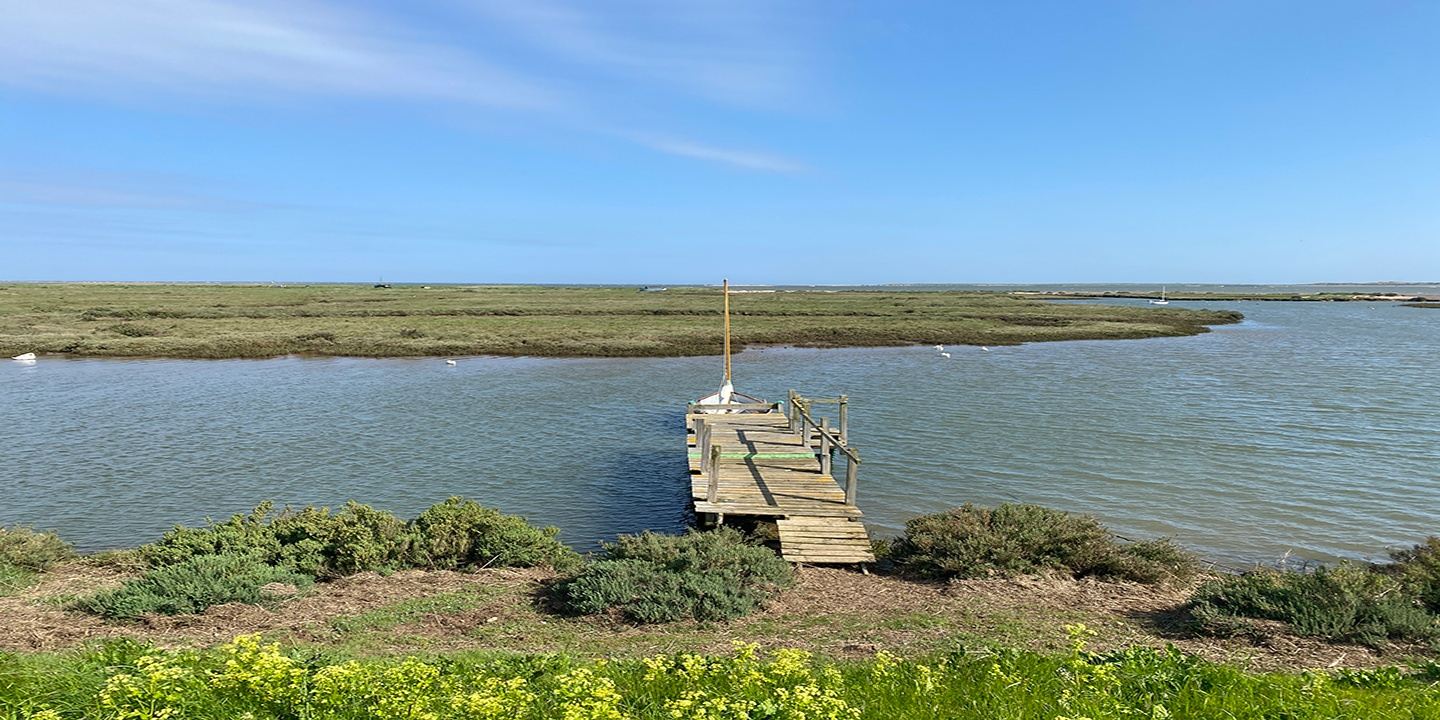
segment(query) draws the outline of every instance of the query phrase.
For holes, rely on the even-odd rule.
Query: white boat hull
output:
[[[28,361],[35,361],[37,358],[36,354],[32,352],[28,352],[20,355],[14,356],[10,359],[17,361],[25,362]]]

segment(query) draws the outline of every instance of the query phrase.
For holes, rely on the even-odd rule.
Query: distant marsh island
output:
[[[719,354],[723,342],[717,288],[672,288],[659,292],[619,287],[302,285],[74,284],[15,284],[0,286],[0,351],[5,357],[27,352],[97,357],[260,358],[293,354],[372,357],[467,355],[574,357],[685,356]],[[737,344],[825,347],[951,344],[1003,345],[1042,341],[1186,336],[1206,332],[1208,326],[1241,321],[1240,312],[1057,303],[997,293],[873,290],[738,292],[731,297]]]

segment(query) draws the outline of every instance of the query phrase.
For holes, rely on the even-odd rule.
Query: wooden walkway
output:
[[[723,523],[726,516],[751,516],[775,520],[779,531],[782,556],[790,561],[814,564],[842,564],[874,562],[871,544],[854,497],[859,456],[848,444],[843,397],[835,400],[842,409],[839,428],[831,427],[828,417],[817,420],[812,409],[815,403],[792,393],[788,411],[749,414],[696,412],[693,405],[687,415],[687,442],[694,509],[699,517]],[[832,474],[836,455],[844,462],[846,473],[843,485]]]

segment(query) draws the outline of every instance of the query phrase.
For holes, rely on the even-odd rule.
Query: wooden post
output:
[[[802,443],[802,447],[809,449],[807,420],[805,415],[802,412],[799,416],[799,433]]]
[[[838,420],[839,424],[839,438],[842,444],[848,446],[848,396],[842,394],[839,398]]]
[[[707,491],[707,501],[713,504],[717,501],[718,496],[719,474],[720,457],[721,451],[719,445],[713,445],[710,450],[709,479]]]
[[[707,471],[710,467],[710,451],[713,445],[713,428],[709,423],[705,423],[705,428],[704,443],[702,451],[702,457],[703,471]]]
[[[820,458],[821,474],[828,475],[831,473],[833,460],[832,455],[832,450],[828,432],[828,418],[821,417],[819,426],[820,432]]]
[[[856,504],[858,464],[853,458],[847,458],[847,464],[845,490],[846,505],[853,506]]]
[[[794,432],[796,426],[798,412],[797,414],[795,400],[796,394],[794,389],[789,389],[787,396],[788,403],[787,412],[787,417],[789,429]]]

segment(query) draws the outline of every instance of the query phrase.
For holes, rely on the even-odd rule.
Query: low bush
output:
[[[1187,607],[1198,628],[1213,635],[1245,634],[1259,629],[1254,620],[1283,622],[1294,633],[1379,647],[1391,641],[1413,642],[1435,638],[1440,631],[1436,617],[1430,613],[1392,577],[1355,564],[1343,563],[1306,571],[1287,571],[1264,569],[1207,582],[1197,589]]]
[[[453,497],[424,511],[410,523],[411,544],[409,562],[415,566],[438,569],[455,569],[497,566],[550,567],[563,571],[579,566],[580,557],[557,539],[558,529],[552,527],[540,528],[530,524],[521,516],[510,515],[462,498]]]
[[[139,552],[150,566],[165,566],[203,555],[247,555],[273,565],[328,579],[370,570],[386,571],[406,567],[449,569],[514,566],[521,567],[548,566],[566,570],[579,566],[579,556],[557,539],[558,529],[534,527],[521,518],[456,497],[431,507],[407,524],[386,511],[351,502],[338,512],[312,507],[277,511],[268,502],[247,513],[199,528],[177,526],[155,543],[142,547]]]
[[[278,554],[271,562],[279,566],[293,569],[325,580],[370,570],[387,571],[402,567],[410,540],[406,524],[392,514],[350,501],[341,511],[332,514],[328,509],[307,507],[297,511],[281,512],[268,526],[278,545]]]
[[[249,555],[200,555],[178,563],[153,569],[115,589],[104,591],[75,602],[77,608],[115,619],[133,619],[154,613],[171,615],[203,612],[209,606],[231,602],[257,603],[265,598],[264,586],[277,583],[303,588],[312,583],[309,576],[286,569],[273,566]]]
[[[1393,575],[1433,613],[1440,614],[1440,537],[1432,537],[1410,549],[1392,553],[1393,564],[1384,568],[1388,572]]]
[[[688,618],[703,621],[727,620],[747,615],[794,580],[789,564],[768,548],[748,542],[742,533],[727,527],[711,531],[675,535],[645,534],[620,537],[615,543],[605,545],[600,558],[560,585],[560,595],[568,610],[584,614],[615,613],[627,621],[641,623],[668,622]]]
[[[273,504],[265,501],[248,514],[237,514],[222,522],[212,522],[203,527],[176,526],[166,533],[156,542],[141,546],[138,550],[140,557],[150,566],[161,567],[188,561],[198,556],[219,555],[249,555],[271,561],[279,557],[280,545],[270,525],[274,510]]]
[[[991,509],[968,504],[945,512],[918,517],[907,523],[905,535],[882,548],[883,556],[904,573],[933,579],[1007,577],[1044,571],[1061,571],[1076,577],[1093,576],[1142,582],[1154,582],[1193,575],[1197,566],[1194,557],[1167,539],[1127,544],[1121,543],[1095,519],[1034,505],[1003,504]]]
[[[0,527],[0,566],[6,565],[23,570],[35,572],[43,572],[55,564],[76,557],[73,548],[54,533],[36,531],[27,527],[15,526],[13,527]]]
[[[139,548],[133,556],[147,572],[121,589],[97,595],[76,606],[112,617],[131,617],[150,612],[175,613],[196,612],[218,602],[256,602],[257,588],[269,582],[297,583],[331,579],[365,571],[388,571],[406,567],[461,569],[546,566],[569,571],[580,565],[580,556],[558,540],[556,528],[536,528],[520,518],[455,497],[430,508],[408,523],[385,511],[351,502],[338,512],[312,507],[277,511],[267,502],[249,512],[197,528],[177,526],[156,542]],[[238,573],[232,580],[222,577],[222,570]]]

